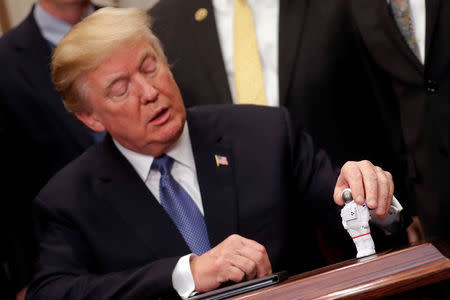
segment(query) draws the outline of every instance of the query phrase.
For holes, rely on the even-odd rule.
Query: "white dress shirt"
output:
[[[179,139],[171,149],[166,154],[175,160],[171,170],[171,174],[178,183],[183,187],[193,200],[203,215],[204,215],[203,207],[192,148],[187,123],[186,123]],[[160,204],[159,183],[161,175],[159,171],[151,168],[154,157],[147,155],[134,152],[122,146],[120,143],[113,139],[114,143],[118,149],[130,163]],[[182,298],[188,298],[194,291],[195,286],[190,267],[190,257],[191,253],[180,258],[172,274],[172,283],[174,288]]]
[[[279,36],[278,32],[279,24],[279,0],[247,0],[253,14],[256,36],[263,74],[264,85],[268,106],[279,106],[279,89],[278,66],[278,44]],[[232,0],[212,0],[220,44],[225,67],[232,96],[234,103],[236,100],[236,96],[234,76],[233,49],[233,26],[234,6]]]
[[[410,5],[411,17],[415,36],[418,46],[419,50],[420,58],[419,58],[424,65],[425,61],[425,50],[426,28],[426,11],[425,0],[408,0]],[[387,0],[388,4],[390,4],[390,0]]]

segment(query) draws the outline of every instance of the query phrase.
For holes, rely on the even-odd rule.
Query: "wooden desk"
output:
[[[231,298],[243,300],[258,299],[371,299],[393,295],[443,281],[450,282],[450,262],[447,251],[444,256],[431,242],[397,251],[378,254],[360,259],[354,259],[316,270],[291,277],[281,284]]]

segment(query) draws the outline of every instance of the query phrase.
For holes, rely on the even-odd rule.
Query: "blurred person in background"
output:
[[[94,7],[89,0],[38,0],[22,23],[0,37],[0,62],[2,69],[0,76],[0,146],[2,150],[1,164],[5,179],[2,183],[3,190],[1,216],[2,223],[3,265],[9,291],[4,294],[15,295],[20,299],[24,297],[24,289],[30,280],[32,267],[35,257],[31,209],[31,202],[41,188],[53,174],[81,153],[102,135],[92,132],[78,122],[65,110],[59,94],[51,82],[49,66],[53,50],[72,26],[94,11]]]

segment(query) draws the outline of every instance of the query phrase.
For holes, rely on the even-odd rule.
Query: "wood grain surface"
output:
[[[235,297],[233,299],[341,299],[373,299],[397,294],[446,280],[450,279],[450,263],[449,258],[445,256],[431,243],[427,243],[389,253],[377,254],[366,258],[349,260],[341,263],[291,277],[286,281],[278,285]]]

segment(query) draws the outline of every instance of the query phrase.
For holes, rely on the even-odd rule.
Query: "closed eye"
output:
[[[124,79],[119,79],[112,83],[109,88],[108,96],[112,98],[118,98],[123,96],[126,95],[126,94],[128,90],[128,80],[123,78]]]
[[[143,61],[140,68],[140,71],[145,74],[149,74],[151,75],[155,73],[156,73],[158,65],[154,56],[148,55]]]

